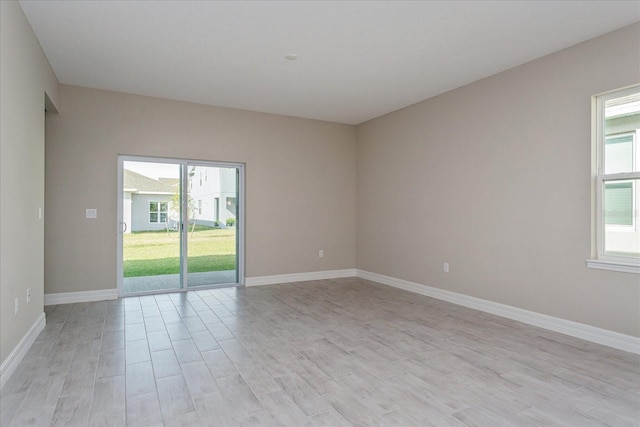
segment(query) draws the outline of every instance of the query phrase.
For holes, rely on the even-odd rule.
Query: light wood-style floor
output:
[[[628,426],[640,424],[640,357],[411,293],[353,278],[247,288],[234,288],[121,299],[116,301],[47,306],[47,326],[1,393],[1,426],[51,425],[64,426],[104,425],[157,426],[237,425],[290,426],[413,426],[498,426],[595,425]]]

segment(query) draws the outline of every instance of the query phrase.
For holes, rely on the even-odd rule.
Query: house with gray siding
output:
[[[155,179],[124,168],[123,173],[124,188],[123,193],[123,218],[125,233],[144,231],[154,231],[173,229],[178,225],[174,213],[172,200],[179,190],[179,179],[173,178],[161,178]]]

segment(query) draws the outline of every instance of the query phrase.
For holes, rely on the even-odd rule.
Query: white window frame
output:
[[[640,274],[640,259],[632,257],[616,256],[604,254],[604,240],[605,226],[604,221],[603,190],[606,182],[624,181],[640,179],[640,171],[610,174],[604,174],[605,136],[605,101],[630,95],[640,91],[640,85],[635,85],[630,87],[601,94],[592,97],[592,194],[593,198],[592,207],[593,211],[592,220],[593,227],[592,246],[592,254],[591,259],[587,261],[587,267],[592,268]],[[633,212],[633,227],[626,226],[628,230],[635,230],[637,213]],[[636,133],[633,150],[636,150],[639,141]],[[633,181],[633,193],[635,198],[635,186],[639,182]]]
[[[151,200],[147,203],[149,203],[149,212],[148,219],[150,224],[164,224],[168,223],[169,217],[169,202],[163,201],[155,201]],[[157,204],[157,211],[152,213],[151,208],[151,204],[153,203]],[[156,212],[157,216],[157,221],[152,221],[151,218],[151,214]],[[167,210],[164,212],[161,209],[161,204],[164,203],[167,205]],[[166,215],[166,219],[164,222],[160,220],[161,218],[161,214],[163,213],[167,214]]]

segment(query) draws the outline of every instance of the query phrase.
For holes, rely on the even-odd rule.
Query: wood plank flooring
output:
[[[218,289],[46,307],[47,325],[0,394],[0,425],[8,426],[359,426],[640,426],[640,357],[480,312],[359,279],[351,278],[259,287]]]

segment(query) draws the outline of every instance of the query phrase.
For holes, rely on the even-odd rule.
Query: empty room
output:
[[[640,1],[7,1],[0,2],[0,426],[640,426]]]

